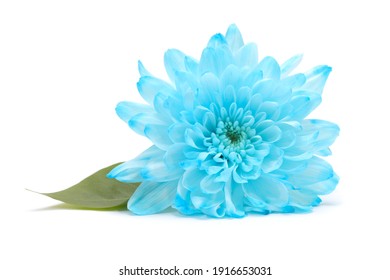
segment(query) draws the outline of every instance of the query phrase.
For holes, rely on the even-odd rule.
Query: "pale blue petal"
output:
[[[107,178],[114,178],[122,182],[140,182],[142,179],[141,175],[141,171],[147,164],[149,162],[154,159],[158,160],[158,159],[163,157],[164,152],[155,146],[151,146],[151,147],[144,151],[134,159],[121,164],[116,167],[107,174]]]
[[[177,113],[176,115],[174,110],[174,112],[172,112],[170,104],[174,98],[172,97],[167,97],[165,94],[161,93],[157,93],[155,97],[153,102],[153,106],[155,110],[160,116],[164,116],[164,119],[177,119]]]
[[[218,68],[218,64],[217,57],[215,49],[211,48],[205,48],[202,53],[201,58],[199,64],[199,74],[202,75],[208,72],[210,72],[218,76],[219,75]]]
[[[243,185],[244,193],[253,200],[265,204],[278,207],[284,207],[288,202],[288,191],[283,183],[277,179],[269,176],[264,175],[256,180],[250,181],[246,184]]]
[[[127,123],[128,123],[131,118],[140,113],[152,113],[154,112],[153,108],[149,105],[141,104],[132,102],[128,102],[124,101],[119,103],[118,104],[115,109],[117,114],[121,119]]]
[[[263,65],[259,64],[245,77],[243,84],[249,87],[251,87],[256,83],[263,79]]]
[[[285,119],[290,120],[301,120],[308,116],[321,102],[322,100],[320,95],[316,93],[312,92],[304,91],[300,91],[298,92],[294,92],[294,96],[291,99],[290,103],[292,110],[289,115],[285,117]]]
[[[186,160],[186,158],[184,153],[184,149],[188,146],[186,144],[178,143],[180,144],[175,144],[171,145],[167,150],[163,158],[166,165],[171,167],[174,168],[180,168],[181,161],[182,162]]]
[[[277,141],[276,140],[275,145],[281,148],[285,149],[290,147],[294,145],[296,141],[296,131],[297,129],[290,125],[285,123],[279,123],[278,125],[282,132],[281,138]]]
[[[236,90],[240,88],[242,76],[241,78],[241,72],[239,68],[236,67],[238,66],[233,65],[229,65],[223,72],[220,79],[221,85],[221,89],[226,89],[226,87],[231,86]]]
[[[185,171],[182,178],[182,183],[183,187],[191,191],[199,189],[200,185],[200,181],[201,182],[203,178],[207,176],[207,173],[197,168],[192,168]]]
[[[256,66],[258,63],[258,52],[256,44],[252,43],[249,43],[240,48],[236,54],[235,55],[235,59],[237,66],[242,67],[240,68],[247,67],[252,68]]]
[[[271,56],[267,56],[260,62],[258,67],[260,68],[263,73],[263,78],[266,79],[270,79],[279,80],[280,78],[280,71],[281,73],[280,67],[276,60],[272,57]]]
[[[281,129],[277,126],[275,125],[271,125],[273,126],[270,126],[261,131],[259,134],[262,138],[264,142],[268,143],[272,143],[278,141],[281,137],[282,133]]]
[[[184,198],[178,195],[175,198],[175,199],[174,203],[172,207],[180,212],[181,214],[186,215],[192,215],[201,214],[201,211],[195,208],[190,200],[190,192],[186,192],[188,193],[188,196],[184,197]]]
[[[173,144],[168,135],[168,127],[165,125],[151,124],[147,124],[145,127],[144,132],[146,137],[147,137],[159,148],[166,151],[169,147]]]
[[[132,117],[128,123],[131,129],[132,129],[137,133],[144,136],[145,134],[145,129],[146,125],[153,124],[163,125],[168,126],[168,123],[162,117],[162,116],[155,113],[153,114],[144,113],[140,113]]]
[[[235,24],[231,24],[228,29],[225,38],[226,36],[226,41],[227,41],[233,53],[239,50],[244,44],[242,36],[239,30]]]
[[[172,166],[167,166],[165,162],[163,157],[161,157],[157,159],[153,159],[147,162],[147,164],[141,169],[141,173],[140,173],[143,180],[148,180],[156,182],[163,182],[170,181],[176,179],[177,179],[182,175],[184,171],[180,168],[175,168]]]
[[[216,182],[217,175],[206,175],[200,182],[200,188],[203,192],[207,194],[210,193],[215,193],[220,192],[223,188],[225,184],[221,182]]]
[[[209,216],[214,217],[223,217],[225,214],[225,210],[223,206],[222,208],[222,205],[224,201],[224,195],[222,191],[217,193],[211,194],[207,194],[200,192],[191,192],[191,201],[193,204],[195,208],[199,209],[203,213]]]
[[[220,84],[219,80],[216,75],[210,72],[201,76],[200,80],[201,90],[198,95],[198,102],[202,105],[206,107],[208,107],[211,103],[216,101],[220,95]]]
[[[322,94],[323,89],[325,85],[327,79],[332,69],[331,67],[324,65],[319,65],[321,66],[317,66],[305,73],[306,78],[306,82],[302,89],[311,91],[316,92],[319,94]]]
[[[311,210],[313,206],[317,206],[321,201],[321,199],[315,194],[309,193],[305,193],[299,190],[289,190],[289,205],[293,206],[301,210],[306,212]]]
[[[317,157],[312,157],[307,163],[306,168],[300,171],[289,174],[287,178],[288,182],[292,184],[297,189],[308,191],[318,194],[327,194],[333,190],[338,181],[338,177],[334,172],[330,164],[324,160]]]
[[[297,133],[297,142],[294,148],[304,150],[314,153],[320,152],[332,145],[335,140],[339,134],[339,127],[334,123],[322,120],[310,119],[302,121],[302,130]]]
[[[307,119],[302,121],[301,126],[302,124],[302,133],[306,134],[310,134],[318,131],[319,133],[317,140],[325,140],[325,138],[329,139],[329,140],[332,144],[334,140],[338,135],[340,130],[338,125],[328,121],[316,119]],[[320,134],[324,134],[323,136]]]
[[[191,129],[187,129],[185,132],[184,139],[185,137],[185,143],[191,147],[199,149],[203,149],[202,150],[206,148],[204,144],[205,137],[200,129],[199,129],[195,127]]]
[[[301,171],[305,169],[307,167],[308,163],[308,161],[307,160],[299,161],[292,161],[285,158],[284,158],[282,164],[277,171],[277,173],[283,176],[287,173],[288,174]]]
[[[188,72],[192,73],[194,75],[198,75],[199,69],[199,62],[193,58],[188,56],[186,56],[185,59],[185,66]]]
[[[173,95],[175,95],[175,90],[172,88],[173,87],[164,81],[150,76],[142,76],[137,84],[137,87],[140,94],[143,98],[146,101],[150,104],[153,104],[153,101],[157,93],[162,93],[168,96]]]
[[[264,173],[269,173],[275,170],[276,170],[282,165],[283,161],[283,157],[284,153],[282,149],[279,148],[274,145],[270,145],[270,150],[269,154],[265,157],[261,166],[262,169]]]
[[[248,104],[252,96],[252,91],[250,87],[244,86],[239,89],[236,98],[236,102],[239,108],[245,108]]]
[[[333,173],[333,176],[322,181],[307,185],[302,186],[301,189],[303,191],[312,193],[320,195],[326,195],[334,191],[339,181],[339,176],[335,173]]]
[[[146,76],[152,76],[150,72],[145,68],[141,61],[138,61],[138,67],[139,75],[140,73],[141,77]]]
[[[258,82],[253,86],[252,90],[254,94],[261,94],[263,100],[270,101],[274,101],[280,103],[278,104],[282,104],[290,100],[292,93],[291,88],[284,86],[283,85],[283,84],[276,80],[272,80],[268,79],[269,80],[262,80]]]
[[[174,74],[178,71],[182,72],[186,71],[185,60],[186,55],[180,51],[176,49],[169,49],[169,50],[165,52],[164,59],[164,63],[166,71],[171,81],[174,82],[176,81],[176,74]]]
[[[175,74],[175,80],[176,88],[178,92],[182,93],[184,100],[182,101],[186,102],[185,96],[184,96],[187,91],[192,91],[193,93],[197,91],[199,86],[198,77],[197,77],[191,73],[186,72],[176,71]]]
[[[275,102],[267,101],[263,102],[262,102],[258,110],[258,111],[263,112],[265,113],[267,117],[266,118],[273,121],[277,120],[280,114],[279,103]]]
[[[176,194],[178,180],[174,180],[176,181],[172,181],[161,183],[146,181],[140,184],[128,202],[128,209],[135,214],[140,215],[145,215],[154,214],[162,211],[169,207],[173,204]]]
[[[237,184],[231,181],[230,181],[228,182],[227,182],[224,189],[225,197],[226,211],[226,215],[232,217],[240,218],[245,216],[244,205],[244,195],[245,195],[241,184]]]
[[[305,84],[306,80],[306,76],[304,74],[300,73],[290,76],[287,77],[282,80],[281,81],[282,85],[289,88],[298,88]]]
[[[216,49],[221,47],[222,46],[227,46],[227,42],[225,38],[222,34],[218,33],[216,34],[210,38],[209,43],[208,41],[207,47],[208,47]]]
[[[184,143],[185,141],[185,131],[191,127],[187,124],[183,123],[173,123],[168,129],[168,135],[171,141],[175,143]]]
[[[297,67],[301,61],[303,57],[303,54],[299,54],[292,57],[285,62],[281,65],[281,73],[284,78],[286,76]]]

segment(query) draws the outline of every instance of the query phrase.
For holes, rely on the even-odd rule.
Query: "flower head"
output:
[[[137,214],[153,214],[172,206],[182,213],[188,215],[201,213],[215,217],[231,216],[240,218],[250,211],[259,213],[307,211],[321,202],[318,196],[330,193],[338,183],[338,178],[329,164],[319,156],[330,156],[329,146],[333,143],[339,132],[338,126],[327,121],[306,119],[307,115],[320,104],[322,91],[331,69],[324,65],[318,66],[305,73],[289,74],[300,62],[302,55],[294,56],[281,65],[272,57],[265,57],[259,63],[257,48],[254,43],[244,44],[240,33],[236,25],[231,25],[225,35],[217,34],[211,38],[198,61],[176,49],[169,49],[164,56],[165,67],[171,82],[166,82],[152,76],[139,61],[140,80],[137,85],[139,92],[147,104],[120,102],[116,109],[119,116],[136,132],[150,139],[154,144],[134,159],[124,163],[111,171],[108,176],[124,182],[142,182],[128,203],[128,209]]]

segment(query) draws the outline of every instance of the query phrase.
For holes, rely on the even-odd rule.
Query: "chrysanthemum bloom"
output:
[[[331,69],[324,65],[318,66],[305,73],[288,75],[300,63],[301,55],[295,56],[281,65],[272,57],[265,57],[259,63],[257,48],[254,43],[244,44],[237,26],[231,25],[225,36],[217,34],[211,38],[198,61],[178,50],[169,49],[164,56],[165,67],[171,82],[166,82],[153,76],[139,63],[140,80],[137,85],[139,92],[147,104],[120,102],[116,109],[118,115],[136,132],[149,138],[154,145],[134,159],[122,164],[111,171],[108,176],[124,182],[142,182],[128,203],[128,209],[137,214],[150,214],[162,211],[171,206],[186,215],[202,213],[214,217],[242,217],[249,212],[266,213],[275,212],[297,212],[308,211],[322,201],[318,196],[330,193],[338,183],[338,177],[328,163],[320,157],[331,155],[329,148],[339,133],[338,126],[325,120],[305,119],[307,115],[320,104],[322,91]]]

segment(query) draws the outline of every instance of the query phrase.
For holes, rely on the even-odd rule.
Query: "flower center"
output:
[[[229,117],[223,121],[221,119],[218,123],[217,128],[214,135],[214,145],[219,147],[221,149],[226,149],[226,148],[235,150],[244,148],[248,141],[248,133],[250,128],[245,125],[241,125],[237,120],[233,122]]]
[[[228,123],[225,127],[225,133],[226,137],[230,140],[233,145],[234,145],[241,141],[242,138],[244,138],[244,136],[242,132],[241,127],[235,127],[230,124],[232,123]]]

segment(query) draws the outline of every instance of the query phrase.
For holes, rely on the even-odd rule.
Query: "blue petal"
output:
[[[225,38],[222,34],[218,33],[211,37],[208,43],[207,47],[213,48],[216,49],[221,47],[222,46],[226,46],[227,44],[227,42]]]
[[[304,74],[300,73],[293,75],[286,78],[285,78],[281,81],[284,87],[285,86],[291,88],[298,88],[305,84],[306,80],[306,76]]]
[[[164,59],[164,63],[166,71],[169,77],[172,82],[175,82],[176,78],[176,72],[179,71],[183,72],[186,71],[185,60],[186,55],[180,51],[176,49],[169,49],[169,50],[165,52]]]
[[[205,48],[202,53],[199,65],[199,74],[202,75],[208,72],[211,72],[218,76],[219,74],[219,70],[217,66],[218,64],[217,57],[215,49],[211,48]]]
[[[128,123],[131,118],[140,113],[153,113],[153,108],[149,105],[142,104],[131,102],[120,102],[115,109],[117,114],[121,119],[127,123]]]
[[[128,123],[131,129],[132,129],[137,133],[144,136],[145,134],[145,129],[146,125],[153,124],[155,124],[164,125],[168,127],[168,124],[161,115],[157,114],[144,113],[140,113],[132,117]]]
[[[285,62],[281,65],[281,73],[284,78],[286,76],[297,67],[301,61],[303,57],[303,54],[299,54],[292,57]]]
[[[226,183],[224,191],[225,194],[226,214],[228,216],[239,218],[244,217],[245,215],[243,199],[244,201],[244,192],[241,184],[237,184],[231,181],[230,181]]]
[[[206,107],[208,107],[212,102],[216,102],[220,93],[220,84],[219,80],[215,74],[211,73],[206,73],[200,77],[200,80],[201,90],[198,95],[198,102],[202,105]]]
[[[338,181],[338,177],[334,172],[330,164],[324,160],[317,157],[314,157],[307,161],[306,169],[305,168],[299,172],[295,172],[288,175],[287,179],[295,188],[300,190],[317,194],[328,194],[333,190],[336,185]]]
[[[185,132],[184,138],[185,136],[185,143],[191,147],[203,150],[206,148],[204,143],[205,137],[202,132],[201,130],[196,127],[192,127],[194,128],[188,129]]]
[[[185,59],[185,66],[188,72],[192,73],[194,75],[198,75],[199,67],[199,62],[192,58],[193,57],[186,56]]]
[[[280,128],[276,125],[272,125],[271,123],[265,127],[265,123],[264,121],[264,125],[259,128],[259,134],[265,142],[270,143],[272,143],[279,140],[281,138],[282,132]],[[260,131],[261,127],[262,129],[264,126],[264,129]]]
[[[322,94],[323,89],[325,85],[327,79],[332,69],[331,67],[325,65],[321,65],[315,67],[309,71],[305,73],[306,78],[306,82],[302,89],[317,92],[318,94]]]
[[[168,166],[165,162],[163,157],[159,157],[161,158],[156,158],[149,161],[148,161],[146,165],[142,168],[140,173],[143,180],[148,180],[156,182],[163,182],[170,181],[176,179],[177,179],[182,175],[184,171],[180,168],[175,168],[172,166]]]
[[[138,70],[142,78],[142,76],[152,76],[150,72],[145,68],[141,61],[138,61]]]
[[[166,152],[163,159],[166,165],[172,168],[180,168],[180,164],[186,159],[184,152],[185,148],[188,146],[185,144],[179,143],[181,144],[174,144],[169,147]]]
[[[271,206],[281,207],[286,205],[288,201],[288,191],[283,183],[277,179],[266,175],[262,175],[261,177],[256,180],[250,181],[248,183],[243,185],[244,193],[254,201],[252,202],[258,202],[259,205],[264,204]]]
[[[270,151],[268,155],[265,157],[261,166],[264,173],[269,173],[275,170],[276,170],[282,165],[283,161],[283,150],[273,145],[271,145]]]
[[[128,202],[128,209],[135,214],[140,215],[147,215],[157,213],[162,211],[169,207],[173,204],[176,194],[178,180],[174,180],[176,181],[172,181],[161,183],[146,181],[140,184]]]
[[[221,182],[216,182],[217,175],[206,175],[200,182],[200,189],[205,193],[215,193],[220,192],[223,188],[225,184]]]
[[[321,201],[321,199],[315,194],[309,193],[305,193],[299,190],[289,190],[289,205],[293,206],[301,210],[306,212],[311,210],[313,206],[317,206]]]
[[[241,78],[241,72],[238,67],[234,65],[230,65],[222,72],[220,80],[221,84],[221,89],[223,90],[227,88],[225,87],[232,86],[236,91],[240,88],[242,76]]]
[[[320,133],[317,139],[317,141],[319,140],[323,140],[328,139],[333,144],[334,140],[338,135],[340,130],[338,125],[334,123],[328,121],[316,119],[305,119],[307,120],[303,120],[301,124],[303,129],[301,133],[308,134],[318,131]]]
[[[300,149],[309,151],[313,153],[322,151],[332,145],[335,140],[339,134],[339,127],[335,124],[327,121],[321,120],[311,119],[313,120],[309,119],[302,121],[302,130],[297,133],[297,142],[295,147]],[[307,137],[310,137],[307,141]]]
[[[258,63],[258,52],[256,44],[252,43],[249,43],[240,48],[236,54],[235,55],[235,59],[237,66],[241,67],[247,67],[251,68],[255,67]]]
[[[141,171],[145,166],[150,161],[154,159],[158,160],[160,158],[164,155],[164,151],[160,150],[156,146],[152,146],[144,151],[134,159],[121,164],[110,171],[107,175],[108,178],[114,178],[122,182],[138,182],[142,181]]]
[[[143,98],[146,101],[150,104],[153,104],[153,101],[157,93],[162,93],[168,96],[173,95],[175,95],[175,90],[172,88],[173,87],[164,81],[150,76],[142,76],[137,84],[137,87],[140,94]]]
[[[245,77],[243,85],[244,84],[250,87],[252,87],[254,84],[263,79],[263,65],[259,64]]]
[[[339,181],[339,176],[335,173],[333,173],[333,176],[329,178],[322,181],[307,185],[302,186],[301,189],[303,191],[312,193],[320,195],[326,195],[332,192],[336,187]]]
[[[290,147],[294,145],[296,141],[296,129],[292,126],[288,124],[284,123],[279,123],[278,125],[282,132],[281,138],[276,142],[275,141],[275,145],[281,148],[285,149]]]
[[[217,193],[211,194],[207,194],[197,191],[195,192],[191,192],[191,201],[195,208],[199,209],[203,213],[209,216],[214,217],[222,217],[225,215],[225,211],[224,207],[222,207],[224,200],[224,195],[222,191]]]
[[[206,172],[202,171],[197,168],[192,168],[185,171],[182,178],[182,183],[183,187],[191,191],[199,189],[200,185],[200,183],[205,176],[207,176]]]
[[[260,62],[258,67],[262,70],[264,79],[270,79],[279,80],[280,78],[280,74],[281,72],[280,67],[276,60],[272,57],[271,56],[267,56]]]
[[[287,87],[275,80],[267,79],[269,80],[262,80],[258,82],[253,86],[252,90],[254,94],[261,94],[264,101],[265,100],[270,101],[274,101],[280,104],[282,104],[290,100],[292,93],[291,88]]]
[[[233,25],[230,25],[225,36],[230,48],[231,48],[232,52],[235,52],[239,50],[244,44],[242,36],[239,30],[235,24],[231,24]]]
[[[151,124],[147,124],[144,130],[145,136],[149,138],[157,147],[163,150],[167,150],[172,144],[172,142],[169,137],[168,134],[168,127],[165,125]]]
[[[169,138],[175,143],[184,143],[185,141],[185,132],[190,126],[184,123],[174,123],[169,127],[168,132]]]
[[[313,111],[320,104],[322,100],[320,95],[316,93],[312,92],[304,91],[297,91],[299,92],[294,92],[294,96],[291,99],[290,103],[292,110],[289,115],[290,116],[286,116],[286,119],[291,120],[299,120],[303,119]]]

